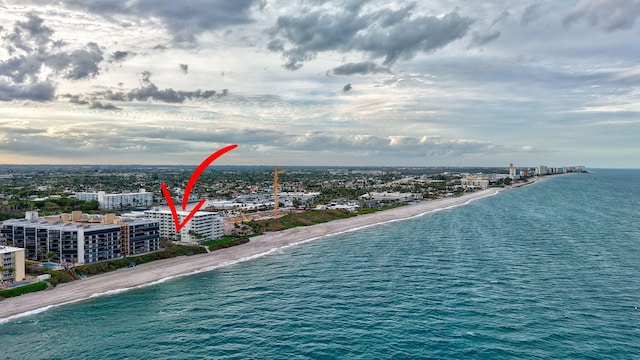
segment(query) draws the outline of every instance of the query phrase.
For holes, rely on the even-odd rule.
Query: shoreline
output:
[[[490,188],[451,198],[443,198],[373,213],[314,225],[294,228],[253,237],[248,243],[204,254],[160,260],[130,268],[126,268],[59,285],[50,290],[26,294],[0,301],[0,324],[14,321],[19,318],[46,311],[54,307],[67,305],[97,297],[115,294],[134,289],[153,285],[177,278],[208,271],[265,256],[282,249],[326,237],[339,235],[378,225],[415,218],[434,212],[468,204],[472,201],[497,194],[503,188]]]

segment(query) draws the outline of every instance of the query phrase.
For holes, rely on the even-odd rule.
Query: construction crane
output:
[[[238,216],[237,214],[235,218],[235,223],[239,225],[240,223],[247,224],[251,221],[245,216],[243,212],[240,212]],[[240,219],[241,217],[242,221]]]
[[[275,171],[270,174],[274,175],[274,218],[277,218],[278,214],[278,208],[279,204],[278,199],[278,174],[285,173],[285,170],[278,170],[276,166]]]

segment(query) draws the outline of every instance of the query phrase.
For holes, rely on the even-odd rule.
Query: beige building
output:
[[[0,282],[15,282],[24,280],[25,276],[25,250],[21,248],[10,247],[6,246],[0,246]]]
[[[481,189],[483,190],[488,188],[489,186],[489,179],[485,177],[468,176],[462,179],[461,180],[461,185],[465,189]]]

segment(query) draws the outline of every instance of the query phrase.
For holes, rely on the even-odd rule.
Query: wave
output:
[[[184,277],[211,271],[260,258],[272,254],[281,250],[308,243],[323,238],[338,236],[377,226],[419,218],[429,214],[451,209],[469,204],[474,201],[499,194],[501,188],[496,191],[490,192],[481,196],[474,197],[464,202],[427,210],[418,214],[366,224],[351,228],[305,239],[274,247],[265,251],[240,258],[234,260],[228,261],[179,274],[171,275],[143,284],[127,287],[112,289],[107,291],[94,293],[88,296],[57,304],[48,305],[40,308],[9,316],[5,318],[0,318],[0,324],[15,321],[16,319],[41,313],[57,307],[64,306],[91,299],[107,296],[116,295],[124,292],[164,283],[164,282]]]

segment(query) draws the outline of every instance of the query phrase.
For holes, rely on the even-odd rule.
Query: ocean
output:
[[[22,318],[0,325],[1,359],[19,359],[410,359],[419,358],[442,359],[539,359],[558,358],[581,359],[640,359],[640,170],[593,170],[588,174],[574,174],[552,178],[518,189],[509,189],[462,206],[294,246],[254,260],[113,295],[99,297]]]

